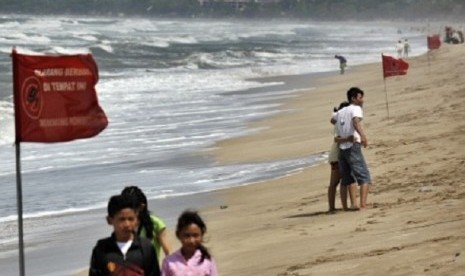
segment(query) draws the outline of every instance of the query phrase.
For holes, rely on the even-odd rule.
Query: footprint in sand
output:
[[[363,232],[367,231],[367,229],[363,227],[359,226],[355,229],[355,232]]]

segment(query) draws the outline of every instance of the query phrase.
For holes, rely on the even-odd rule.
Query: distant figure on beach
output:
[[[341,185],[349,185],[356,181],[360,187],[360,208],[367,208],[367,197],[371,180],[370,174],[367,165],[363,156],[361,146],[365,147],[369,144],[362,125],[363,113],[364,93],[359,87],[352,87],[347,92],[347,98],[350,105],[337,112],[335,120],[336,124],[337,136],[344,139],[353,136],[354,142],[345,142],[339,143],[339,166],[341,173]]]
[[[402,57],[404,49],[404,43],[400,40],[399,40],[396,45],[396,47],[397,57],[400,58]]]
[[[336,136],[336,129],[334,126],[334,132],[333,141],[330,152],[329,151],[328,161],[331,167],[330,182],[328,188],[328,195],[329,213],[336,213],[335,202],[337,187],[339,185],[341,178],[339,170],[339,164],[338,160],[339,156],[339,150],[338,143],[342,142],[351,141],[353,140],[353,136],[345,140],[341,139]],[[340,186],[340,194],[343,210],[348,210],[347,199],[347,186]],[[335,107],[330,121],[334,124],[336,116],[338,111],[350,104],[346,101],[340,103],[339,107]],[[352,205],[356,202],[353,200]]]
[[[140,223],[136,233],[141,237],[145,237],[152,241],[152,243],[157,254],[158,259],[161,260],[161,250],[162,248],[166,257],[171,253],[171,249],[166,229],[166,225],[163,220],[156,216],[148,210],[148,204],[146,196],[140,188],[136,186],[128,186],[123,189],[122,194],[128,196],[132,198],[139,209],[139,213],[138,217]]]
[[[459,30],[455,30],[455,29],[449,26],[446,26],[445,29],[445,36],[444,41],[445,43],[454,44],[464,43],[464,39],[463,32]]]
[[[176,236],[181,243],[181,248],[164,259],[162,266],[162,276],[184,276],[188,275],[203,276],[217,276],[218,274],[216,264],[208,250],[203,244],[203,238],[207,230],[206,225],[202,219],[196,211],[186,210],[179,216],[176,229]]]
[[[340,73],[341,75],[344,74],[346,66],[347,66],[347,61],[345,57],[340,55],[335,55],[334,57],[339,60]]]
[[[156,276],[160,275],[160,271],[157,256],[150,240],[142,237],[138,237],[135,233],[138,221],[137,215],[138,209],[131,198],[121,195],[111,196],[107,208],[108,211],[107,223],[113,227],[113,232],[110,237],[99,240],[93,249],[89,271],[89,276],[132,275],[151,275]]]
[[[407,58],[409,55],[410,49],[410,45],[407,38],[406,40],[405,38],[403,45],[404,47],[403,52],[403,56]]]
[[[462,31],[458,30],[457,33],[460,39],[460,43],[464,43],[465,42],[464,37],[464,35]]]

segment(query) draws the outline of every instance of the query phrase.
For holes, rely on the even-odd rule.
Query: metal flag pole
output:
[[[385,98],[386,106],[387,116],[388,122],[390,117],[389,114],[388,98],[388,97],[386,85],[386,78],[383,78],[384,82]]]
[[[388,123],[389,121],[389,115],[388,98],[386,84],[386,79],[385,68],[383,52],[382,54],[381,52],[382,62],[383,79],[384,83],[385,99],[387,115]]]
[[[25,276],[24,246],[23,233],[23,214],[22,191],[21,171],[20,156],[20,144],[17,140],[15,143],[16,153],[16,178],[17,202],[18,224],[18,229],[19,251],[19,262],[20,276]]]
[[[428,69],[428,74],[432,73],[431,72],[430,57],[430,50],[428,49],[427,55]]]
[[[19,255],[19,266],[20,276],[25,276],[25,259],[24,255],[23,224],[23,213],[22,190],[21,170],[20,155],[20,128],[21,130],[20,108],[19,99],[15,92],[19,88],[17,84],[16,68],[17,64],[16,59],[16,50],[13,46],[12,54],[13,84],[13,98],[14,102],[15,122],[15,135],[16,169],[16,178],[17,200],[18,227]]]

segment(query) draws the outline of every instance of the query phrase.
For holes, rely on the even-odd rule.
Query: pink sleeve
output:
[[[171,276],[169,269],[169,267],[168,263],[167,258],[165,258],[162,263],[161,274],[161,276]]]
[[[214,260],[212,259],[210,260],[211,264],[211,272],[210,276],[218,276],[218,274],[216,264]]]

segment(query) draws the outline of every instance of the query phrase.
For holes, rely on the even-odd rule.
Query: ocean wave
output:
[[[6,34],[6,33],[2,34],[2,41],[3,43],[7,43],[13,45],[26,45],[30,44],[37,45],[46,45],[50,43],[51,41],[52,40],[48,37],[44,35],[33,35],[26,33],[19,32],[17,33],[10,33]]]
[[[23,219],[33,219],[47,217],[56,216],[60,216],[74,213],[78,213],[96,209],[105,207],[105,204],[98,204],[96,205],[87,207],[79,208],[70,208],[62,210],[50,211],[45,211],[33,213],[27,213],[23,214]],[[4,217],[0,217],[0,223],[9,222],[14,221],[18,219],[18,215],[11,215]]]
[[[114,51],[112,46],[107,42],[103,41],[103,42],[97,45],[96,46],[105,51],[109,53],[113,53]]]
[[[86,41],[93,42],[100,40],[94,35],[97,33],[75,33],[74,36],[75,38]]]
[[[99,66],[100,79],[97,85],[99,101],[112,123],[99,136],[89,139],[45,146],[32,143],[23,145],[23,173],[28,181],[31,204],[25,206],[26,213],[33,214],[35,210],[53,210],[59,208],[90,206],[106,200],[106,193],[119,189],[120,182],[136,180],[149,189],[168,189],[162,186],[152,187],[154,180],[176,185],[168,195],[224,187],[268,177],[284,175],[309,164],[292,163],[279,165],[257,164],[251,167],[221,167],[196,160],[186,165],[179,160],[171,161],[172,156],[184,156],[209,146],[218,140],[258,131],[247,127],[246,122],[281,112],[288,112],[275,101],[291,97],[296,93],[282,81],[265,83],[246,79],[258,77],[309,73],[339,70],[334,56],[335,51],[348,57],[349,65],[378,61],[381,49],[391,48],[398,37],[394,23],[378,28],[372,24],[348,23],[343,26],[339,23],[292,22],[244,21],[179,19],[118,18],[36,17],[5,15],[0,23],[0,37],[1,67],[8,73],[11,67],[10,54],[12,42],[17,43],[18,52],[28,54],[58,53],[65,54],[92,52]],[[0,103],[0,143],[2,155],[0,175],[2,183],[11,181],[14,168],[14,156],[11,144],[14,138],[13,105]],[[412,35],[411,45],[415,56],[426,50],[425,39],[404,31],[404,35]],[[14,194],[2,197],[8,206],[14,206]],[[70,200],[62,200],[62,191],[80,190],[70,195]],[[152,191],[149,196],[166,196],[165,192]],[[10,87],[2,80],[1,91],[7,91]],[[60,187],[52,186],[51,182],[67,184]],[[47,203],[52,198],[56,201],[55,205]],[[292,91],[275,91],[281,88]],[[2,93],[3,101],[8,94]],[[9,208],[4,214],[11,215]]]
[[[11,102],[1,101],[0,102],[0,145],[12,145],[14,141],[14,111],[13,106]]]
[[[55,46],[51,47],[51,53],[60,54],[70,55],[77,54],[84,54],[91,53],[90,49],[85,47],[66,47],[58,46]]]

